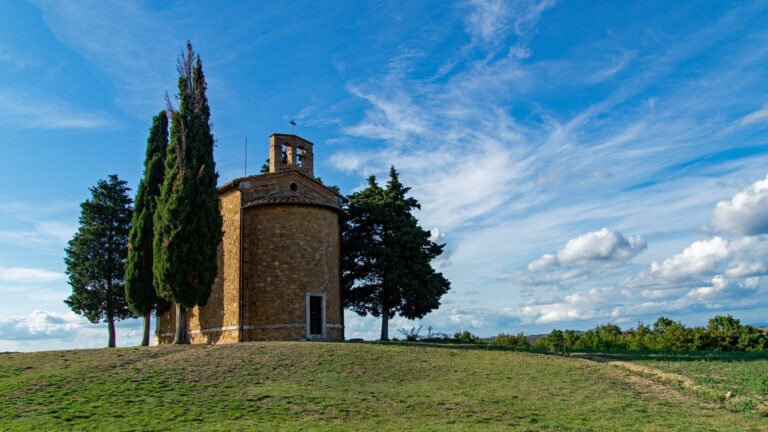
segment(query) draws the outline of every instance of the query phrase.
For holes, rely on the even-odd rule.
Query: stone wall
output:
[[[223,238],[218,250],[218,275],[212,288],[212,292],[206,305],[193,308],[188,311],[188,326],[191,343],[225,343],[238,342],[239,310],[240,246],[240,201],[240,192],[234,189],[227,192],[220,197],[220,206],[223,222]],[[159,343],[167,343],[172,341],[175,330],[175,308],[158,318],[159,324]]]
[[[250,206],[244,210],[243,255],[243,324],[246,328],[244,336],[246,340],[282,339],[293,340],[306,338],[307,293],[326,293],[326,324],[343,325],[340,292],[340,273],[339,264],[340,254],[339,221],[337,212],[327,208],[303,205]],[[326,329],[327,337],[336,340],[343,340],[343,331]],[[257,326],[262,328],[246,329],[250,326]],[[284,327],[292,325],[301,327]]]
[[[230,343],[242,340],[299,340],[307,338],[307,293],[325,293],[326,338],[333,340],[344,340],[343,312],[340,294],[340,229],[336,194],[319,183],[296,171],[276,173],[239,179],[237,187],[222,187],[220,198],[224,234],[218,257],[219,273],[207,304],[188,311],[189,334],[191,343]],[[159,343],[172,343],[175,326],[175,308],[158,318],[157,338]],[[294,195],[319,205],[281,203],[262,205],[258,200],[286,194]]]
[[[282,172],[266,174],[239,179],[239,186],[243,194],[243,204],[273,197],[290,195],[301,197],[314,202],[323,204],[340,209],[340,205],[336,200],[336,194],[319,182],[297,171],[290,170]]]

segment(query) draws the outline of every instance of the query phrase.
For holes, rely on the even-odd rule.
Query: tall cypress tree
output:
[[[115,347],[115,321],[134,316],[128,307],[125,298],[124,277],[125,261],[127,254],[128,237],[132,215],[131,201],[125,181],[120,180],[116,175],[110,175],[108,180],[99,180],[95,187],[90,188],[91,198],[82,203],[79,229],[67,245],[65,261],[72,293],[64,302],[75,312],[84,316],[93,323],[104,321],[108,323],[109,340],[108,347]]]
[[[342,240],[342,271],[345,305],[364,317],[369,313],[382,319],[381,340],[388,340],[388,321],[397,313],[406,318],[417,319],[440,306],[439,300],[450,288],[450,282],[431,267],[431,261],[442,253],[444,246],[431,241],[429,231],[423,230],[412,213],[414,209],[420,209],[420,205],[416,199],[407,196],[410,189],[401,184],[397,171],[392,167],[386,189],[379,187],[372,175],[367,188],[348,197],[350,201],[345,213],[345,227]]]
[[[218,206],[217,176],[213,154],[213,137],[210,130],[210,112],[206,95],[206,84],[201,62],[188,42],[186,52],[179,58],[179,107],[177,111],[169,104],[171,115],[171,137],[165,161],[165,176],[157,209],[155,213],[154,266],[155,285],[159,296],[176,304],[176,330],[174,343],[189,343],[186,315],[189,308],[206,304],[217,274],[217,249],[222,237],[222,221]]]
[[[154,215],[165,171],[164,160],[168,145],[168,118],[166,112],[162,111],[154,117],[147,144],[144,175],[138,187],[135,201],[135,205],[129,238],[128,253],[125,271],[125,281],[126,299],[131,310],[137,315],[143,317],[143,331],[142,346],[149,346],[151,312],[156,309],[161,313],[169,308],[169,304],[158,296],[154,285],[153,262]]]

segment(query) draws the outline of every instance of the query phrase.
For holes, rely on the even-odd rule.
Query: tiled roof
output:
[[[293,204],[316,205],[339,209],[340,206],[335,206],[331,203],[318,200],[314,200],[297,194],[282,194],[258,199],[250,201],[244,204],[243,207],[278,204]]]

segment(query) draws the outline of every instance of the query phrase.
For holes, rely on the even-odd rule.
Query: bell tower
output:
[[[313,169],[313,144],[295,135],[281,134],[272,134],[270,137],[270,153],[269,172],[274,173],[295,170],[299,171],[311,178],[314,178]]]

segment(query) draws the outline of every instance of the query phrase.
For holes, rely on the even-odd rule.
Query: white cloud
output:
[[[601,230],[585,234],[569,241],[564,248],[558,251],[557,256],[559,262],[565,264],[573,264],[577,265],[597,262],[604,263],[624,262],[632,258],[646,248],[646,242],[641,236],[626,238],[620,233],[603,227]]]
[[[0,121],[10,125],[27,128],[50,129],[80,129],[103,128],[113,126],[115,122],[111,115],[100,111],[90,112],[81,110],[64,101],[51,96],[41,97],[36,97],[16,90],[0,88]]]
[[[71,312],[62,313],[39,309],[22,318],[0,319],[0,351],[35,351],[49,349],[95,348],[107,346],[107,333],[106,323],[92,324],[82,317]],[[119,346],[129,346],[138,344],[141,337],[141,320],[133,320],[117,322],[116,341]]]
[[[627,239],[619,232],[606,228],[581,235],[568,241],[566,245],[555,254],[546,254],[528,264],[528,270],[533,272],[546,270],[559,265],[613,265],[630,260],[646,248],[646,241],[639,235]]]
[[[768,271],[768,265],[764,260],[756,259],[745,259],[737,259],[731,262],[725,272],[725,275],[729,277],[747,277],[765,275]]]
[[[717,275],[730,278],[747,278],[767,274],[768,268],[764,257],[768,252],[768,240],[763,237],[747,237],[730,240],[717,236],[707,240],[696,241],[682,251],[660,262],[652,262],[649,271],[643,272],[625,281],[624,285],[628,287],[647,287],[643,294],[647,297],[664,297],[666,290],[677,290],[702,283],[703,279]]]
[[[716,302],[721,302],[728,299],[738,298],[744,296],[754,293],[758,288],[758,278],[749,278],[744,281],[731,280],[722,275],[716,275],[711,281],[709,285],[696,288],[693,289],[686,294],[686,298],[698,303],[702,303],[711,308],[716,305]]]
[[[146,118],[157,111],[166,90],[172,93],[175,74],[174,60],[185,39],[173,36],[171,23],[179,22],[169,18],[179,14],[185,14],[183,10],[166,10],[150,13],[139,3],[115,1],[77,1],[65,0],[54,2],[36,1],[45,22],[57,39],[72,48],[115,81],[118,103],[137,117]]]
[[[470,4],[473,10],[467,19],[467,30],[474,39],[484,42],[495,42],[503,38],[511,31],[518,35],[523,35],[535,26],[543,12],[553,6],[557,2],[552,0],[538,1],[525,0],[512,2],[503,0],[470,0]]]
[[[768,176],[764,179],[756,182],[745,189],[737,193],[728,201],[720,201],[716,206],[712,215],[712,229],[738,235],[752,235],[768,233]]]
[[[76,227],[70,224],[52,221],[41,221],[34,223],[34,229],[30,230],[8,230],[0,231],[0,243],[6,243],[21,247],[57,246],[62,246],[73,236],[76,231]]]
[[[650,272],[644,272],[627,282],[627,286],[662,284],[670,284],[674,285],[691,279],[695,280],[704,276],[716,273],[718,266],[733,255],[733,250],[727,239],[720,237],[715,237],[711,239],[694,242],[680,253],[676,254],[660,263],[655,261],[651,263]]]
[[[510,314],[518,317],[528,322],[533,322],[541,324],[547,324],[562,321],[573,321],[613,316],[614,304],[607,300],[611,290],[594,288],[584,292],[575,292],[553,301],[541,303],[531,303],[517,310],[509,310]]]
[[[19,283],[41,283],[59,280],[66,278],[66,275],[62,273],[41,269],[17,267],[0,267],[0,281],[5,281]]]
[[[530,262],[527,267],[529,271],[534,272],[543,271],[558,265],[557,255],[553,254],[544,254],[539,258],[535,260]]]
[[[762,122],[768,120],[768,104],[765,104],[761,109],[748,114],[738,120],[741,125],[746,125],[758,122]]]
[[[429,240],[436,243],[444,243],[446,235],[437,228],[434,228],[430,230],[430,236]]]
[[[80,328],[89,324],[85,319],[73,313],[64,314],[41,310],[36,310],[24,318],[0,320],[0,340],[56,339],[65,338],[72,335]]]

